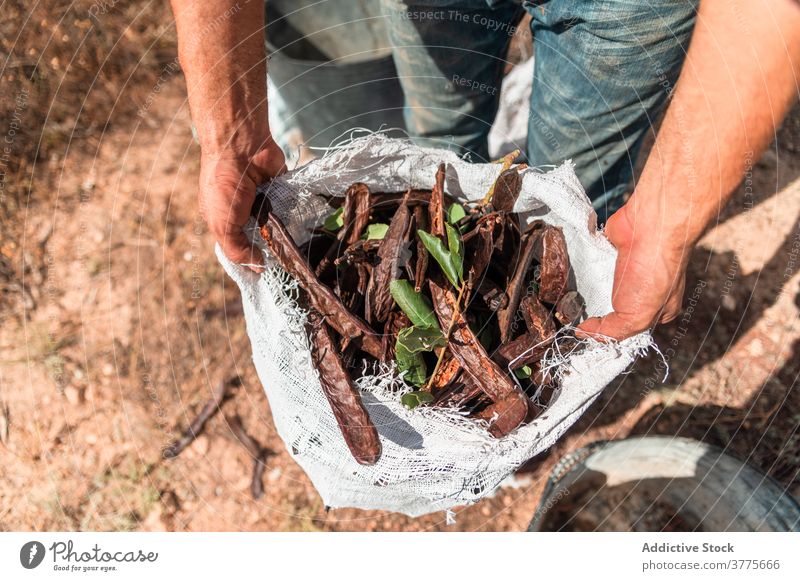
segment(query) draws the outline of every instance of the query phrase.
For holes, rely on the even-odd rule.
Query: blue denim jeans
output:
[[[691,36],[699,0],[536,0],[523,2],[511,0],[363,0],[370,5],[362,18],[352,12],[362,5],[348,0],[326,0],[327,14],[322,15],[316,0],[267,0],[274,5],[287,4],[306,28],[311,14],[321,18],[320,30],[336,30],[334,14],[344,22],[384,27],[404,98],[403,115],[407,132],[422,144],[454,149],[479,162],[488,156],[488,133],[498,109],[500,89],[508,46],[524,9],[530,11],[534,44],[535,68],[528,125],[527,162],[533,166],[558,164],[570,158],[602,221],[621,206],[630,187],[637,153],[647,131],[652,131],[677,80]],[[359,54],[359,33],[328,35],[328,41],[345,44],[342,54]],[[359,98],[355,105],[350,97],[341,109],[376,106],[367,98]],[[375,50],[374,40],[363,51]]]
[[[535,63],[526,155],[529,165],[557,164],[571,158],[577,173],[603,221],[623,204],[632,180],[636,156],[647,130],[651,132],[678,78],[692,32],[699,0],[545,0],[525,2],[523,7],[531,13]],[[408,131],[419,140],[433,145],[455,147],[479,160],[487,157],[487,136],[497,110],[506,51],[523,6],[509,0],[382,0],[389,24],[389,36],[406,103],[405,118]]]

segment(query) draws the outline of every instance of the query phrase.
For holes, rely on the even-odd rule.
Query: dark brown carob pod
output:
[[[570,264],[566,245],[566,241],[561,228],[552,226],[547,226],[538,238],[538,242],[536,250],[536,257],[540,264],[540,276],[538,296],[542,301],[555,304],[568,289]]]
[[[344,439],[354,458],[359,464],[374,465],[381,456],[381,445],[378,433],[361,401],[360,397],[337,353],[337,348],[320,314],[312,311],[308,318],[307,329],[309,333],[312,360],[319,374],[320,385],[329,403]]]
[[[522,187],[522,176],[516,168],[511,168],[501,173],[496,182],[491,200],[491,204],[496,211],[501,212],[512,212]]]
[[[449,344],[450,351],[460,363],[464,373],[468,374],[495,403],[491,407],[497,406],[490,422],[490,432],[497,437],[501,437],[511,432],[522,423],[527,415],[529,400],[511,379],[489,357],[483,347],[469,327],[463,314],[456,317],[451,334],[452,340]],[[433,299],[434,310],[442,327],[447,328],[453,316],[456,305],[456,298],[451,291],[431,280],[429,285]]]
[[[535,295],[528,295],[521,300],[520,308],[524,320],[529,332],[533,334],[542,341],[555,335],[556,331],[555,322],[550,312],[538,299]]]
[[[294,241],[280,220],[269,210],[262,210],[258,218],[263,221],[260,231],[272,255],[281,267],[295,278],[306,293],[311,306],[325,317],[337,332],[353,341],[362,349],[377,359],[381,358],[382,354],[380,337],[359,317],[350,312],[332,290],[320,281],[302,255]]]
[[[582,298],[578,292],[573,290],[567,292],[561,297],[556,305],[555,316],[560,323],[565,326],[577,323],[583,314],[585,306]]]
[[[517,312],[525,287],[528,270],[534,258],[535,248],[540,231],[534,230],[524,235],[521,254],[516,264],[513,275],[508,287],[508,303],[505,308],[498,310],[498,320],[500,331],[501,342],[506,343],[511,337],[511,328]]]
[[[365,317],[369,323],[385,321],[394,303],[390,291],[390,285],[392,281],[397,279],[401,264],[401,260],[410,258],[408,247],[409,226],[411,218],[411,214],[405,197],[391,221],[387,232],[378,249],[378,264],[374,267],[367,291],[365,309]]]
[[[420,292],[425,284],[425,275],[427,271],[429,257],[427,250],[419,237],[417,237],[416,246],[416,256],[414,280],[415,288],[416,292]],[[428,227],[428,217],[427,213],[423,207],[418,205],[414,209],[414,217],[415,229],[418,231],[427,231]]]

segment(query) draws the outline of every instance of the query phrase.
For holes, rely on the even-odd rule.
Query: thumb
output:
[[[609,339],[621,340],[631,336],[641,331],[636,324],[626,317],[615,312],[613,312],[603,317],[596,317],[590,318],[579,325],[576,331],[576,336],[583,338],[593,338],[601,341],[605,341]]]

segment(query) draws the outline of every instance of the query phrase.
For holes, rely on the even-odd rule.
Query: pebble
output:
[[[759,357],[763,356],[764,352],[764,348],[763,343],[760,339],[754,339],[749,345],[747,350],[750,355],[754,357]]]
[[[722,297],[721,302],[722,307],[729,311],[735,311],[737,306],[735,300],[732,296],[728,294],[724,294]]]
[[[280,468],[275,468],[271,470],[270,470],[268,474],[267,475],[267,481],[271,483],[275,482],[279,479],[282,474],[282,469]]]
[[[74,406],[80,405],[85,402],[84,393],[82,389],[72,386],[68,386],[64,388],[64,394],[67,400],[70,404]]]

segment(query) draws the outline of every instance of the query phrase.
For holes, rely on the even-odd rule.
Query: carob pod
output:
[[[542,340],[537,333],[527,332],[510,342],[504,343],[493,353],[492,360],[503,369],[515,370],[540,360],[554,341],[554,336]]]
[[[564,235],[560,227],[547,226],[538,238],[538,242],[536,250],[536,257],[540,264],[540,275],[538,296],[542,301],[555,304],[568,289],[570,264]]]
[[[508,303],[505,308],[498,311],[498,320],[501,342],[505,343],[511,339],[512,327],[525,287],[528,270],[533,260],[538,238],[542,231],[535,229],[524,235],[521,254],[516,264],[513,275],[508,286]]]
[[[429,257],[428,252],[423,243],[420,237],[417,237],[416,244],[416,256],[414,282],[416,292],[421,292],[425,281],[425,276],[427,269]],[[414,221],[416,230],[428,231],[428,214],[422,206],[416,206],[414,209]]]
[[[379,262],[373,270],[367,290],[365,308],[366,319],[369,323],[385,321],[394,303],[390,290],[390,283],[398,278],[402,260],[410,258],[408,248],[409,227],[411,216],[410,210],[404,198],[391,221],[388,230],[379,247],[377,254]]]
[[[350,312],[335,293],[318,279],[308,263],[304,259],[293,239],[280,220],[270,210],[269,201],[264,196],[254,207],[259,221],[261,234],[274,258],[283,269],[296,279],[308,296],[311,306],[323,315],[331,326],[341,335],[355,342],[363,350],[379,360],[382,356],[381,341],[379,336],[359,317]]]
[[[529,332],[534,333],[541,341],[553,336],[556,332],[555,322],[550,312],[538,299],[535,295],[527,295],[521,300],[520,309]]]
[[[446,171],[445,164],[441,163],[438,167],[435,178],[435,184],[430,196],[429,213],[430,233],[442,239],[445,235],[445,212],[444,187]]]
[[[554,340],[556,332],[555,323],[552,316],[545,306],[533,295],[527,295],[521,300],[520,309],[527,328],[526,332],[512,341],[504,342],[495,352],[492,357],[502,368],[508,369],[510,364],[512,369],[517,369],[535,362],[543,356]]]
[[[555,312],[556,319],[564,326],[572,325],[578,322],[582,316],[585,308],[584,302],[578,291],[573,290],[567,292],[561,297],[556,305]]]
[[[451,385],[458,375],[461,368],[459,360],[454,357],[448,350],[444,356],[443,362],[435,377],[431,380],[431,392],[437,394]]]
[[[312,311],[309,315],[307,327],[310,341],[312,360],[318,372],[321,387],[330,405],[343,437],[355,460],[361,465],[374,465],[380,457],[382,449],[378,433],[361,401],[360,397],[337,353],[336,347],[321,315]]]
[[[343,225],[336,234],[336,238],[315,270],[318,277],[322,277],[331,266],[339,251],[342,247],[347,248],[360,239],[362,233],[369,222],[370,212],[370,192],[368,186],[362,183],[354,183],[346,190],[342,216]]]
[[[489,432],[496,437],[503,437],[518,427],[525,419],[528,413],[529,400],[525,395],[488,355],[468,325],[464,316],[460,314],[455,320],[448,345],[451,353],[460,362],[463,372],[468,374],[480,387],[493,402],[489,407]],[[440,285],[435,280],[430,280],[429,285],[433,300],[434,309],[441,326],[446,328],[452,319],[456,306],[456,298],[452,292]]]
[[[502,172],[495,183],[494,190],[491,200],[491,204],[496,211],[503,212],[512,212],[514,206],[521,191],[522,183],[522,176],[516,168],[511,168]]]
[[[482,217],[478,222],[473,230],[469,232],[470,236],[461,237],[466,249],[465,255],[470,259],[467,267],[468,279],[472,285],[480,284],[494,252],[494,237],[495,229],[501,225],[502,219],[499,214],[493,213]]]

